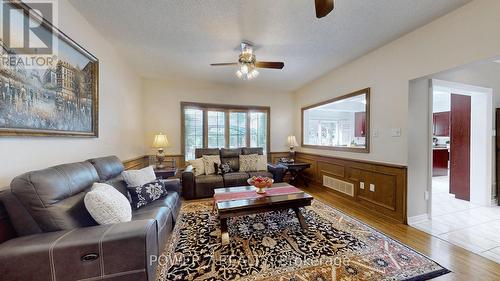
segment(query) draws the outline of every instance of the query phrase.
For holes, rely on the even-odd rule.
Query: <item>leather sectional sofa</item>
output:
[[[106,182],[127,196],[126,184],[120,175],[124,168],[122,163],[115,155],[76,163],[66,164],[24,174],[15,178],[9,187],[0,190],[0,210],[6,210],[18,237],[0,244],[0,280],[79,280],[83,279],[98,280],[156,280],[156,263],[152,262],[162,251],[175,223],[181,205],[179,180],[166,180],[168,195],[142,208],[133,211],[132,221],[118,224],[98,225],[84,207],[83,198],[94,182]]]
[[[274,182],[282,182],[285,171],[282,167],[269,164],[267,171],[247,172],[239,172],[239,156],[242,155],[256,154],[263,155],[263,148],[242,148],[228,149],[222,148],[220,149],[217,148],[213,149],[195,149],[195,157],[199,158],[205,155],[220,155],[221,161],[223,163],[229,162],[231,167],[234,172],[227,173],[223,175],[200,175],[195,177],[192,166],[187,166],[185,170],[182,174],[182,194],[185,199],[195,199],[212,197],[214,193],[214,189],[219,188],[249,185],[246,180],[253,176],[266,176],[274,179]]]

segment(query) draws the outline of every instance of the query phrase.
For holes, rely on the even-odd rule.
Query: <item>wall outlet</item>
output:
[[[360,189],[365,189],[364,182],[360,182]]]
[[[370,184],[370,191],[373,192],[375,191],[375,185],[374,184]]]
[[[427,202],[429,199],[429,191],[424,191],[424,198]]]
[[[401,135],[401,128],[393,128],[392,127],[391,132],[392,137],[400,137]]]
[[[379,130],[377,129],[373,129],[373,137],[378,137],[379,135]]]

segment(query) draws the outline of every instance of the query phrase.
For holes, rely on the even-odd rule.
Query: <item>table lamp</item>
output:
[[[292,136],[288,136],[287,141],[287,143],[289,147],[290,159],[294,159],[295,158],[295,154],[294,147],[295,147],[299,146],[294,135],[290,135]]]
[[[169,142],[166,135],[160,133],[154,137],[153,147],[158,149],[158,154],[156,155],[157,161],[156,169],[164,169],[165,167],[163,164],[164,158],[165,160],[164,148],[169,146]]]

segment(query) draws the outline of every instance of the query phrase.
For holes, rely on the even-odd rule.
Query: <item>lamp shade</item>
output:
[[[162,148],[167,147],[169,146],[169,142],[166,135],[165,135],[161,133],[157,135],[156,135],[153,143],[153,147],[156,148]]]
[[[296,137],[293,135],[289,136],[288,135],[287,142],[288,146],[293,147],[297,147],[298,145],[297,140],[296,142]]]

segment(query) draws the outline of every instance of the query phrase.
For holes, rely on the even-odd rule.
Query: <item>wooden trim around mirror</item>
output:
[[[366,88],[341,96],[337,97],[318,103],[301,108],[301,147],[318,149],[322,149],[340,151],[354,152],[363,153],[370,153],[370,88]],[[304,144],[304,111],[319,106],[337,101],[356,96],[360,95],[362,94],[366,94],[366,125],[365,147],[363,148],[344,147],[336,146],[332,146],[310,145]]]

